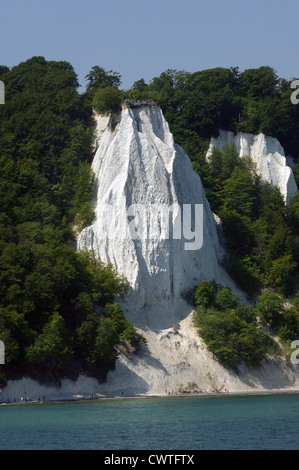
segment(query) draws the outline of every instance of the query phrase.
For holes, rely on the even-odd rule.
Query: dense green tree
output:
[[[74,203],[74,217],[76,228],[80,231],[87,226],[92,224],[95,215],[92,206],[92,201],[94,186],[94,176],[91,168],[89,162],[80,162],[79,164],[76,184],[74,194],[73,205]]]
[[[108,114],[115,113],[120,110],[120,106],[123,98],[122,92],[115,87],[107,87],[103,88],[99,88],[95,93],[93,99],[93,106],[97,113],[102,114]]]
[[[231,290],[232,289],[222,287],[217,294],[215,298],[215,306],[220,310],[234,310],[238,305],[240,301],[239,300],[238,296],[234,294]]]
[[[128,97],[129,99],[138,100],[143,100],[152,99],[153,97],[152,93],[150,92],[150,88],[143,78],[140,78],[142,79],[136,81],[128,92]]]
[[[235,168],[232,172],[230,177],[226,181],[224,189],[225,195],[225,200],[224,207],[229,210],[233,210],[242,216],[251,218],[253,217],[257,196],[257,188],[252,179],[251,175],[247,172],[240,168]]]
[[[80,355],[88,363],[95,363],[97,359],[95,352],[95,344],[97,333],[97,329],[100,324],[100,317],[92,310],[82,322],[76,331],[76,345]]]
[[[253,307],[245,305],[241,301],[230,289],[219,286],[217,294],[212,301],[209,301],[209,306],[203,306],[203,304],[198,304],[193,316],[194,324],[207,347],[216,357],[223,364],[237,370],[241,360],[245,361],[248,366],[254,367],[259,366],[268,353],[275,353],[278,349],[274,342],[265,330],[257,325],[257,313],[260,312]],[[208,292],[208,286],[213,287],[211,283],[202,281],[197,285],[202,287],[203,293]]]
[[[259,267],[257,262],[254,258],[253,260],[249,257],[245,256],[241,258],[236,255],[227,255],[223,257],[222,263],[227,272],[230,276],[235,282],[238,287],[252,299],[259,292],[263,285],[262,281],[260,279],[261,276]]]
[[[121,75],[117,72],[111,70],[107,71],[103,68],[99,66],[93,66],[90,71],[86,76],[87,84],[86,91],[87,95],[93,95],[98,88],[114,87],[119,88],[121,84]]]
[[[258,99],[268,97],[272,97],[277,95],[278,89],[279,79],[276,72],[272,68],[268,66],[263,66],[256,69],[248,69],[240,74],[239,85],[240,92],[242,96],[246,96],[252,98]]]
[[[101,378],[103,374],[114,367],[115,361],[119,354],[119,344],[126,343],[131,346],[134,350],[138,350],[139,344],[145,340],[143,338],[126,318],[123,311],[118,303],[111,304],[107,303],[102,311],[100,315],[93,313],[88,314],[86,318],[77,329],[76,345],[79,353],[84,359],[88,366],[87,370],[91,370],[92,368],[96,368],[96,374]]]
[[[251,250],[254,244],[254,233],[250,223],[250,219],[243,216],[234,209],[230,210],[226,207],[222,208],[224,209],[220,209],[218,213],[222,221],[223,225],[223,231],[225,235],[227,241],[227,245],[231,253],[239,256],[243,256],[251,252]]]
[[[292,294],[292,280],[297,264],[291,255],[286,255],[281,257],[274,260],[270,269],[266,276],[266,283],[271,286],[277,289],[281,293],[287,296]]]
[[[195,305],[198,306],[208,307],[212,305],[214,303],[216,294],[218,290],[218,286],[215,282],[211,282],[211,283],[206,280],[202,280],[196,287],[195,289],[194,296]]]
[[[272,290],[266,289],[259,296],[257,300],[256,307],[257,314],[259,315],[261,320],[265,323],[275,328],[280,324],[281,318],[284,311],[283,298],[278,294]]]
[[[33,344],[28,347],[26,351],[26,359],[31,363],[40,365],[44,362],[51,371],[61,368],[64,369],[66,362],[70,360],[72,353],[72,336],[69,331],[65,326],[62,316],[55,312],[49,319],[49,320],[45,325],[42,332],[37,336]]]
[[[93,355],[95,355],[97,361],[100,361],[104,370],[108,371],[112,368],[114,368],[115,362],[118,356],[117,345],[119,341],[119,336],[115,328],[113,320],[109,318],[101,316],[99,324],[95,341],[95,347],[93,351]]]
[[[199,133],[203,137],[209,137],[220,128],[232,125],[237,116],[240,109],[240,103],[236,97],[235,91],[237,83],[238,73],[238,69],[234,68],[229,69],[221,68],[215,68],[198,72],[188,75],[186,82],[186,87],[188,90],[188,98],[182,111],[183,115],[183,121],[186,126]]]
[[[293,197],[289,206],[289,217],[290,223],[293,229],[294,231],[295,229],[298,234],[299,232],[299,192],[297,192],[297,194]]]
[[[281,324],[278,330],[279,337],[286,341],[292,341],[298,338],[299,336],[299,314],[297,310],[293,308],[289,308],[285,310]]]
[[[241,303],[239,303],[235,309],[235,312],[238,317],[242,320],[248,323],[256,323],[256,313],[254,307]]]
[[[293,305],[295,309],[299,312],[299,290],[297,290],[296,294],[295,294],[293,299],[292,302]]]

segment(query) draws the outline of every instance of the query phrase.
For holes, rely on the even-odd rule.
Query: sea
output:
[[[115,460],[118,451],[164,450],[168,452],[180,451],[221,450],[299,450],[299,394],[278,394],[276,395],[210,396],[122,399],[70,402],[61,402],[9,404],[0,406],[0,450],[102,450],[110,453]]]

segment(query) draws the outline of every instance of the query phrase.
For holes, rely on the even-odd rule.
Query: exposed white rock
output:
[[[258,369],[249,368],[244,365],[240,367],[239,374],[220,365],[213,355],[209,352],[193,327],[191,314],[179,323],[177,329],[170,328],[161,330],[148,329],[144,332],[148,340],[148,347],[142,345],[141,352],[130,359],[122,355],[117,362],[115,371],[109,373],[107,383],[99,384],[95,378],[81,376],[75,381],[63,379],[60,387],[42,385],[26,376],[19,380],[11,380],[4,389],[0,391],[0,401],[25,401],[26,398],[33,401],[44,400],[63,400],[84,399],[91,396],[95,398],[116,397],[155,396],[171,396],[184,393],[221,394],[234,393],[299,392],[299,383],[298,366],[288,364],[286,360],[281,359],[277,360],[269,359]]]
[[[83,230],[78,239],[78,249],[94,250],[97,256],[105,263],[112,263],[118,272],[126,276],[131,287],[131,292],[126,304],[127,314],[138,326],[147,325],[171,326],[168,311],[175,317],[177,313],[181,313],[180,299],[182,291],[190,289],[203,278],[210,280],[215,278],[220,283],[226,285],[232,282],[218,265],[222,255],[222,249],[219,243],[215,222],[199,176],[193,170],[191,162],[181,148],[175,144],[161,110],[158,106],[137,108],[125,108],[117,117],[110,120],[102,117],[97,117],[97,149],[92,166],[96,179],[95,211],[96,217],[93,225]],[[175,217],[182,216],[182,222],[187,220],[184,206],[189,205],[194,211],[196,206],[202,210],[192,221],[195,234],[195,246],[184,236],[183,225],[176,224],[178,217],[170,225],[168,238],[160,225],[167,220],[158,209],[174,207]],[[133,239],[130,228],[138,219],[129,217],[129,210],[138,206],[143,214],[142,222],[139,226],[139,238]],[[173,235],[174,227],[179,227],[178,233],[179,239],[175,239]]]
[[[191,307],[181,299],[182,290],[189,289],[202,279],[215,279],[222,285],[234,285],[218,264],[223,253],[217,234],[216,222],[206,199],[200,178],[193,170],[190,160],[175,143],[159,107],[143,107],[124,110],[112,120],[102,116],[97,117],[97,149],[92,166],[96,177],[96,189],[95,200],[96,218],[94,224],[83,231],[78,238],[78,249],[92,249],[105,262],[111,262],[119,272],[127,277],[131,287],[131,293],[123,303],[127,316],[147,339],[147,345],[142,345],[139,353],[130,358],[122,353],[117,361],[115,371],[109,373],[106,383],[100,384],[93,378],[80,376],[77,381],[62,380],[61,387],[45,387],[28,378],[8,382],[7,387],[0,391],[0,401],[25,398],[36,400],[45,396],[46,400],[73,399],[83,398],[92,394],[96,397],[169,395],[184,393],[208,393],[284,391],[299,391],[299,375],[297,366],[291,366],[283,359],[265,361],[259,370],[242,366],[239,374],[222,366],[207,349],[193,327]],[[190,240],[163,238],[158,229],[154,231],[154,236],[134,240],[128,234],[129,223],[128,210],[135,203],[149,209],[163,204],[177,208],[185,204],[202,204],[203,211],[202,228],[203,243],[201,248],[196,250],[185,249]],[[148,223],[144,226],[148,231],[152,224]]]
[[[218,137],[211,139],[210,146],[206,155],[208,159],[214,149],[221,150],[225,144],[234,143],[238,153],[241,157],[246,156],[250,156],[256,165],[258,174],[261,175],[262,181],[274,183],[280,190],[287,205],[298,190],[293,173],[292,169],[288,164],[284,149],[276,138],[271,137],[261,133],[257,135],[239,132],[235,134],[229,131],[220,130]]]
[[[107,128],[103,130],[103,118],[98,118],[98,148],[93,163],[97,184],[96,203],[96,221],[81,233],[78,242],[79,249],[86,248],[94,250],[103,261],[113,263],[117,270],[128,278],[131,288],[131,294],[123,304],[128,317],[147,339],[147,346],[142,346],[141,352],[130,360],[122,354],[117,362],[115,371],[109,373],[107,383],[99,387],[102,394],[109,395],[151,395],[176,394],[187,390],[192,392],[239,391],[299,388],[297,369],[288,366],[284,361],[270,361],[260,370],[251,370],[244,366],[239,375],[221,366],[208,351],[193,327],[191,308],[181,298],[181,292],[192,287],[202,279],[216,279],[220,284],[234,286],[219,265],[223,252],[217,234],[216,222],[208,204],[199,176],[194,172],[190,161],[181,148],[175,144],[167,124],[159,107],[143,107],[123,110],[114,123],[107,122]],[[128,208],[133,204],[140,204],[148,208],[155,204],[177,205],[190,204],[203,204],[202,230],[203,246],[196,250],[185,250],[185,240],[164,239],[160,236],[133,240],[127,236]],[[274,141],[271,150],[269,140],[267,150],[275,155],[275,162],[281,156]],[[112,222],[114,232],[107,237]]]

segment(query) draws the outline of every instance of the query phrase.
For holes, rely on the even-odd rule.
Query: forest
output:
[[[1,382],[27,374],[39,380],[58,383],[62,377],[76,378],[79,372],[90,374],[104,381],[107,371],[113,369],[120,345],[129,353],[139,347],[140,336],[125,316],[117,301],[118,297],[128,291],[127,281],[109,265],[104,265],[95,258],[92,253],[76,252],[72,245],[75,238],[74,233],[90,223],[94,217],[91,202],[93,179],[91,168],[94,127],[91,104],[84,94],[80,94],[77,76],[70,63],[47,61],[42,57],[34,57],[10,69],[4,66],[0,67],[0,78],[5,84],[5,105],[0,107],[0,187],[1,201],[0,226],[0,338],[5,345],[5,368],[1,368]],[[96,314],[95,305],[100,310],[101,315]]]
[[[221,218],[228,249],[222,264],[238,285],[256,305],[254,313],[247,311],[228,292],[220,294],[222,287],[204,285],[206,291],[213,290],[211,302],[205,303],[198,291],[204,291],[202,283],[194,293],[198,327],[207,344],[224,363],[235,368],[238,358],[245,357],[250,365],[257,365],[265,353],[276,350],[268,336],[263,335],[256,318],[287,343],[299,336],[298,266],[299,256],[299,193],[287,208],[279,191],[270,184],[262,184],[250,159],[239,158],[233,145],[214,152],[208,163],[205,158],[210,139],[220,129],[257,133],[261,132],[276,137],[297,163],[299,154],[299,107],[291,103],[291,80],[280,79],[272,68],[266,66],[241,72],[236,68],[218,68],[191,73],[183,71],[167,70],[147,83],[141,78],[128,90],[121,89],[121,74],[95,65],[86,76],[86,90],[81,90],[73,66],[67,62],[48,61],[43,57],[34,57],[11,68],[0,66],[0,78],[5,84],[5,105],[0,106],[0,190],[1,198],[0,223],[0,338],[5,344],[5,369],[1,369],[0,382],[27,374],[39,380],[58,381],[65,376],[75,378],[81,371],[104,381],[108,371],[114,367],[120,348],[128,354],[134,353],[144,340],[124,315],[118,300],[128,289],[127,281],[112,268],[96,260],[93,253],[76,252],[73,247],[75,233],[91,223],[94,216],[91,200],[93,188],[92,162],[94,131],[93,108],[99,112],[116,112],[124,99],[151,99],[160,105],[176,142],[183,147],[201,178],[212,210]],[[245,327],[244,342],[249,344],[247,351],[238,344],[226,340],[235,331],[235,340],[241,327]],[[215,344],[215,335],[222,324],[226,344]],[[267,305],[274,303],[276,308],[267,315]],[[293,171],[299,184],[299,163]],[[293,305],[289,310],[284,307],[286,301]]]

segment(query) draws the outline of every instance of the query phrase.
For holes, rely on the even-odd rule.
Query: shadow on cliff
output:
[[[138,352],[136,353],[130,358],[123,354],[120,357],[117,362],[116,370],[108,374],[106,384],[102,391],[107,395],[115,396],[116,395],[125,397],[142,395],[151,392],[154,382],[159,379],[159,375],[163,377],[168,376],[169,372],[167,370],[162,364],[159,359],[153,357],[147,346],[142,344]],[[142,370],[142,374],[137,373]]]
[[[127,298],[120,302],[128,319],[135,327],[145,331],[150,330],[158,333],[159,331],[171,328],[178,328],[180,322],[186,318],[192,311],[193,307],[182,299],[180,298],[172,298],[164,300],[152,299],[151,304],[144,304],[144,306],[140,308],[133,308],[134,301],[133,301],[135,293],[133,293],[133,299]]]
[[[253,388],[257,387],[261,387],[267,390],[280,389],[288,388],[293,386],[296,380],[296,369],[291,365],[286,363],[282,360],[277,360],[269,358],[262,361],[261,365],[252,369],[247,367],[244,363],[241,364],[238,371],[237,376],[241,382]]]

